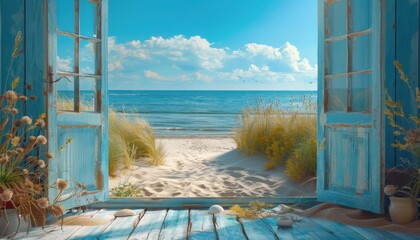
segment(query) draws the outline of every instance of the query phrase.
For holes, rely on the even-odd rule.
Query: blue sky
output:
[[[294,90],[299,89],[316,90],[317,52],[317,1],[312,0],[146,0],[109,0],[109,89],[175,89],[244,90]],[[61,63],[69,61],[64,54],[60,58]]]

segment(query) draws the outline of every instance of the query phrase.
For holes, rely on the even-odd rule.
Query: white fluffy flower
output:
[[[45,168],[46,166],[45,161],[43,160],[39,160],[37,161],[40,168]]]
[[[1,195],[0,193],[0,200],[4,202],[8,202],[9,201],[12,199],[13,193],[10,189],[5,189]]]
[[[394,195],[397,191],[397,187],[393,185],[387,185],[384,189],[384,193],[389,196],[390,196]]]
[[[21,119],[22,122],[28,125],[32,124],[32,119],[31,118],[27,116],[23,116]]]
[[[58,178],[56,181],[57,187],[59,190],[63,190],[67,188],[68,186],[68,182],[62,179]]]
[[[38,205],[42,208],[46,208],[49,207],[49,203],[47,198],[45,197],[41,197],[43,198],[37,199],[37,201]]]
[[[36,138],[36,142],[39,144],[43,144],[43,145],[47,143],[47,138],[42,135],[40,135]]]

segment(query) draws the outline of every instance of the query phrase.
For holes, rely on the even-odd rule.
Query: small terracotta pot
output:
[[[414,221],[418,213],[417,210],[417,205],[415,199],[406,197],[390,197],[389,213],[391,218],[392,222],[398,224],[406,224]]]

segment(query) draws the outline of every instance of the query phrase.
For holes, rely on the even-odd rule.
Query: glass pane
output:
[[[95,111],[95,99],[96,85],[95,83],[96,79],[94,78],[80,78],[79,87],[80,85],[80,110],[83,111],[88,111],[90,112]]]
[[[54,83],[57,87],[57,102],[56,100],[58,112],[59,111],[74,111],[74,78],[72,77],[61,77],[59,81],[55,83]]]
[[[57,38],[57,71],[72,72],[74,71],[74,38],[68,36],[58,35]]]
[[[371,106],[372,96],[371,91],[372,93],[371,84],[371,74],[357,74],[351,76],[351,97],[350,95],[351,103],[351,111],[356,112],[370,112],[371,110]]]
[[[95,25],[96,9],[97,9],[96,4],[90,1],[86,0],[81,0],[80,3],[80,35],[91,37],[96,37]]]
[[[325,43],[326,56],[325,60],[326,62],[325,64],[327,68],[326,69],[326,74],[329,75],[335,74],[346,73],[347,71],[347,40],[341,40],[339,41],[329,42]]]
[[[350,55],[352,56],[351,63],[351,71],[355,72],[356,71],[368,70],[371,69],[371,63],[372,59],[371,52],[371,33],[351,38],[349,43],[352,54]]]
[[[371,26],[371,0],[351,0],[351,9],[350,13],[351,15],[351,19],[350,30],[352,33],[366,30],[370,28]]]
[[[347,1],[345,0],[336,0],[334,1],[326,1],[325,3],[326,13],[325,26],[325,30],[326,38],[330,38],[340,36],[346,35],[347,33]]]
[[[96,43],[81,39],[80,42],[80,71],[81,73],[90,74],[95,74],[95,46],[98,44]]]
[[[346,102],[347,96],[347,80],[344,76],[340,78],[334,78],[326,79],[327,83],[327,105],[326,107],[327,111],[346,111],[347,107],[347,100]]]
[[[60,1],[56,1],[57,5],[57,22],[58,28],[59,30],[68,32],[75,33],[75,24],[74,26],[75,20],[75,13],[74,0],[58,0]]]

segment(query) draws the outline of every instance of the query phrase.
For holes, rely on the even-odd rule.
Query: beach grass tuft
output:
[[[273,169],[277,166],[286,166],[286,173],[294,180],[300,180],[313,174],[313,168],[307,168],[308,165],[313,166],[313,159],[306,158],[302,159],[307,153],[304,147],[306,147],[314,142],[316,147],[317,122],[316,109],[316,103],[311,100],[308,96],[303,96],[302,98],[291,102],[290,106],[284,107],[277,101],[264,102],[260,98],[253,106],[244,108],[239,118],[239,126],[234,130],[233,137],[237,145],[238,149],[248,155],[262,153],[267,157],[267,162],[263,165],[268,169]],[[297,177],[297,175],[302,176],[302,178]]]
[[[117,166],[129,169],[135,159],[146,157],[151,164],[158,165],[165,163],[165,155],[163,145],[156,141],[156,137],[152,128],[148,123],[137,116],[124,114],[120,114],[109,108],[108,117],[109,141],[109,158],[110,174],[115,174],[117,169],[110,167],[113,166]],[[121,152],[116,154],[115,151]]]
[[[316,176],[317,158],[317,144],[315,139],[307,138],[298,144],[297,148],[295,148],[291,156],[287,161],[286,166],[286,173],[292,180],[297,181],[310,178]]]

